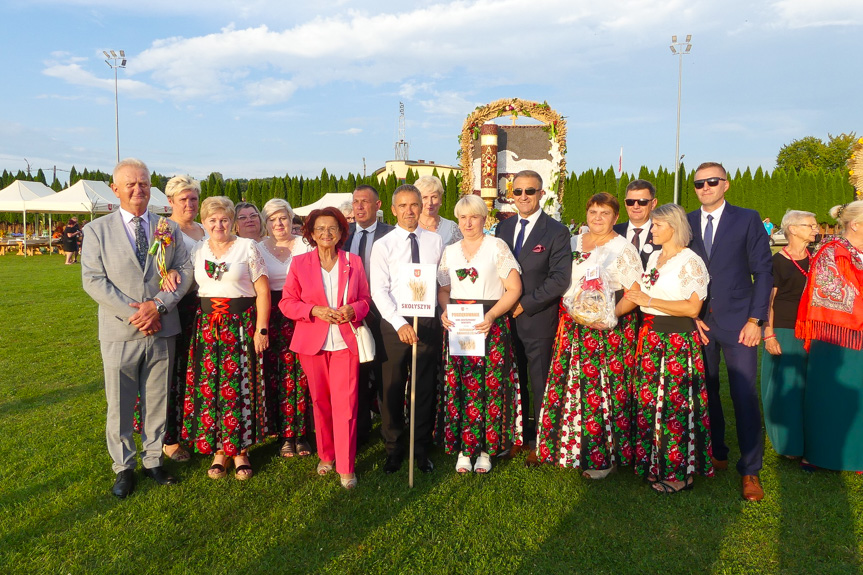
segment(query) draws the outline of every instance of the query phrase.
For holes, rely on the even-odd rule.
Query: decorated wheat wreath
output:
[[[856,191],[857,200],[863,200],[863,138],[861,138],[853,145],[851,156],[847,163],[849,169],[850,181]]]
[[[525,116],[538,120],[544,124],[543,128],[551,140],[556,143],[560,158],[555,170],[555,180],[548,183],[548,190],[556,192],[558,201],[562,200],[563,188],[558,185],[565,170],[566,138],[566,127],[564,118],[551,108],[547,102],[542,103],[512,98],[497,100],[487,105],[477,107],[466,119],[459,139],[460,143],[459,155],[462,169],[461,194],[473,194],[473,153],[475,143],[479,138],[482,125],[496,118],[504,116]]]

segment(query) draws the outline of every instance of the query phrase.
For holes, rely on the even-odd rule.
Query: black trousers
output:
[[[516,322],[512,322],[513,338],[519,375],[522,409],[524,416],[524,438],[525,444],[535,439],[549,371],[551,364],[554,338],[520,338],[516,326]],[[532,423],[528,422],[528,413],[534,418]]]
[[[409,435],[405,422],[405,395],[410,383],[410,370],[412,359],[412,346],[403,343],[389,322],[381,320],[381,330],[384,347],[381,369],[381,430],[387,453],[401,455],[407,451]],[[436,394],[437,374],[442,352],[441,326],[438,317],[430,318],[419,318],[417,333],[419,341],[417,345],[415,435],[415,450],[418,458],[424,456],[431,446],[436,408]],[[414,318],[406,318],[412,327]]]
[[[372,424],[371,411],[375,394],[380,398],[381,392],[382,370],[381,372],[382,359],[385,355],[384,346],[381,330],[381,320],[376,307],[372,304],[371,308],[365,319],[366,324],[374,337],[376,353],[373,361],[360,364],[358,383],[357,445],[363,445],[369,438]]]

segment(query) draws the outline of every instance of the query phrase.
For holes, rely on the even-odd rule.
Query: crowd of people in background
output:
[[[664,496],[693,489],[696,474],[709,477],[730,466],[719,380],[722,359],[735,416],[742,498],[755,502],[765,497],[759,476],[765,452],[761,405],[770,442],[780,455],[799,460],[802,469],[862,470],[863,332],[863,201],[833,208],[840,235],[819,238],[814,214],[790,209],[780,224],[789,244],[771,256],[766,225],[757,212],[730,204],[725,197],[730,188],[724,166],[708,161],[697,168],[693,187],[702,207],[688,214],[676,204],[657,205],[655,186],[643,179],[630,182],[623,202],[629,221],[617,224],[622,208],[617,197],[601,192],[587,200],[583,226],[565,226],[543,212],[544,183],[538,173],[524,170],[513,178],[513,214],[490,227],[488,206],[476,195],[463,196],[455,206],[456,222],[440,216],[442,182],[432,175],[396,188],[391,201],[394,226],[379,219],[380,198],[373,186],[359,186],[350,205],[314,210],[300,223],[285,199],[271,199],[262,208],[216,195],[200,203],[200,184],[188,176],[172,177],[165,190],[174,211],[169,219],[148,212],[149,170],[134,158],[118,163],[112,185],[122,209],[83,228],[82,270],[85,290],[97,301],[108,407],[106,436],[116,475],[112,492],[122,498],[134,490],[136,457],[133,429],[141,432],[144,473],[162,485],[176,482],[161,460],[187,461],[193,452],[213,457],[207,476],[221,480],[233,464],[238,481],[253,477],[249,449],[277,437],[280,457],[318,456],[317,474],[337,474],[344,489],[357,487],[356,451],[371,438],[373,412],[379,415],[387,475],[398,472],[410,451],[405,396],[415,396],[413,456],[421,473],[434,473],[433,446],[453,456],[456,473],[491,473],[495,461],[524,457],[525,466],[553,465],[577,470],[588,480],[602,480],[622,468],[630,468]],[[404,264],[433,264],[437,270],[437,315],[418,319],[400,315],[396,299]],[[483,355],[452,355],[447,332],[455,326],[446,309],[450,304],[481,304],[484,315],[474,329],[486,339]],[[373,360],[360,363],[360,330],[369,329],[376,348]],[[758,349],[764,342],[760,399],[758,392]],[[63,234],[82,234],[70,220]]]

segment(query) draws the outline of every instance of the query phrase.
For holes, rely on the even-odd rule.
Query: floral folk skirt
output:
[[[261,359],[255,354],[253,338],[256,312],[253,304],[240,312],[206,313],[202,310],[198,310],[196,336],[190,349],[187,373],[182,439],[189,442],[196,452],[208,455],[222,449],[227,456],[235,456],[245,449],[266,439],[268,431],[265,385]]]
[[[515,356],[508,317],[503,315],[494,321],[486,338],[486,356],[449,356],[448,333],[444,332],[444,375],[440,397],[436,432],[437,440],[449,454],[464,452],[475,458],[482,452],[494,455],[506,450],[510,445],[522,445],[522,412],[518,374],[514,360]]]
[[[313,427],[310,423],[312,412],[308,381],[297,357],[289,348],[294,332],[294,322],[284,316],[275,304],[271,309],[268,332],[269,336],[269,346],[263,355],[268,410],[269,432],[285,439],[304,437]]]
[[[618,326],[611,330],[595,330],[576,323],[562,307],[539,423],[537,449],[539,461],[587,470],[610,468],[613,464],[626,465],[631,463],[633,450],[631,444],[634,409],[631,384],[631,374],[634,364],[635,326],[637,319],[634,313],[619,318]]]
[[[687,476],[697,473],[713,477],[714,470],[711,461],[712,453],[705,372],[698,332],[666,333],[646,330],[633,383],[636,395],[637,413],[635,421],[635,471],[641,476],[651,475],[659,480],[685,481]]]

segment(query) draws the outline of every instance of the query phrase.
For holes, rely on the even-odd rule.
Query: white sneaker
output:
[[[472,470],[472,466],[470,458],[462,452],[459,455],[456,464],[456,471],[461,474],[470,473]]]
[[[490,472],[492,465],[489,455],[485,452],[481,452],[480,456],[478,457],[475,465],[474,466],[474,472],[478,473],[483,474]]]

